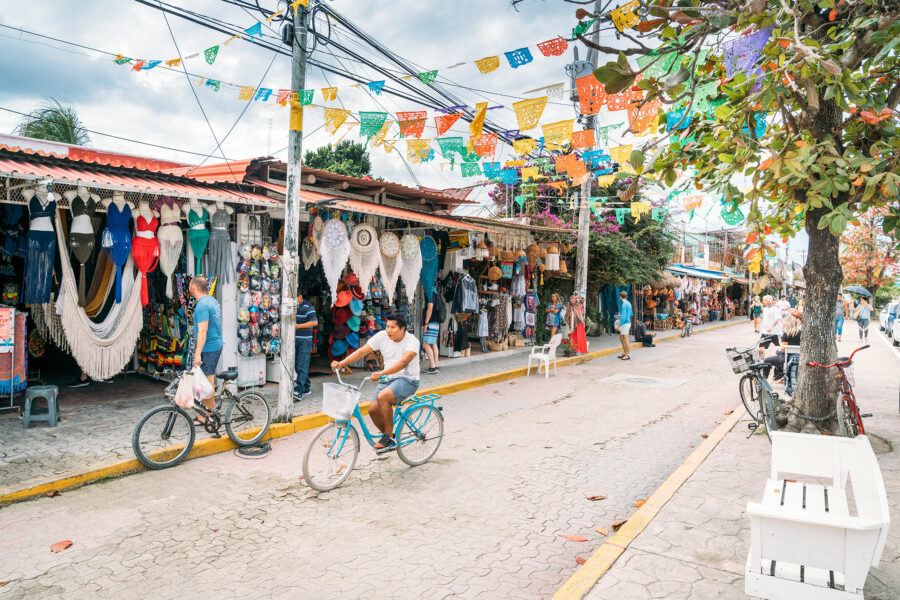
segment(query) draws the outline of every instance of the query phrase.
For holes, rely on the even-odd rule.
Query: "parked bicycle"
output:
[[[775,406],[778,400],[778,395],[767,381],[767,375],[771,365],[759,361],[759,340],[753,345],[745,349],[730,348],[726,349],[726,355],[735,374],[742,374],[739,384],[739,390],[742,402],[749,415],[754,419],[754,423],[748,424],[748,428],[754,431],[761,425],[765,426],[767,437],[771,438],[771,432],[777,430],[777,424],[775,418]]]
[[[682,338],[691,336],[693,331],[694,321],[697,315],[689,314],[685,314],[683,321],[683,325],[681,333]]]
[[[165,396],[169,403],[152,408],[139,420],[133,432],[132,445],[136,457],[148,469],[162,469],[175,466],[184,460],[191,450],[195,441],[196,431],[194,421],[186,410],[176,405],[174,401],[176,390],[181,379],[180,375],[166,387]],[[237,393],[225,383],[236,380],[238,374],[236,370],[232,369],[215,374],[222,383],[215,395],[215,405],[213,409],[206,408],[201,402],[195,401],[193,408],[204,423],[203,428],[213,436],[220,437],[219,430],[223,425],[230,440],[239,446],[253,446],[267,434],[272,418],[270,405],[264,397],[252,389]],[[221,406],[227,403],[227,408],[222,416]]]
[[[356,463],[360,446],[359,434],[352,420],[357,419],[366,440],[373,449],[380,436],[369,432],[358,403],[362,388],[368,377],[356,387],[343,383],[337,370],[338,383],[327,382],[323,384],[323,412],[334,420],[319,431],[311,441],[303,457],[302,470],[304,481],[312,488],[318,491],[326,491],[336,488],[346,480]],[[437,451],[443,436],[443,419],[441,407],[435,407],[434,402],[441,397],[435,393],[410,398],[395,407],[393,421],[398,457],[409,466],[419,466],[429,461]]]
[[[869,413],[860,414],[853,389],[854,377],[853,358],[857,352],[869,348],[869,344],[856,349],[849,357],[841,357],[835,363],[824,365],[817,362],[809,362],[808,366],[818,368],[810,372],[811,376],[823,378],[822,387],[830,394],[836,394],[836,404],[835,415],[843,437],[854,437],[865,433],[862,419],[873,416]]]

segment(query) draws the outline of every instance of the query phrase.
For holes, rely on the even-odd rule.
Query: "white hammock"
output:
[[[395,233],[391,232],[383,232],[379,238],[380,256],[379,268],[381,275],[381,280],[390,303],[394,303],[394,298],[396,286],[402,266],[402,258],[400,252],[400,244],[399,239]]]
[[[412,234],[406,234],[400,241],[400,255],[402,259],[402,264],[400,270],[400,275],[403,280],[409,304],[413,304],[422,266],[422,257],[418,238]]]
[[[357,275],[360,286],[364,293],[369,290],[369,286],[378,268],[380,256],[377,234],[374,228],[366,223],[355,226],[350,235],[350,246],[351,250],[349,259],[352,270]]]
[[[338,292],[337,288],[341,275],[350,255],[350,246],[345,223],[339,219],[331,218],[325,225],[320,248],[321,260],[325,276],[331,291],[332,299],[336,299]]]
[[[60,296],[57,301],[57,309],[62,308],[60,321],[72,354],[83,371],[94,380],[105,380],[120,372],[134,353],[136,343],[143,325],[139,275],[134,278],[125,275],[131,271],[131,257],[127,264],[128,270],[123,272],[123,296],[126,300],[112,310],[102,323],[93,323],[78,304],[77,287],[67,250],[59,251],[62,267],[62,282]],[[58,248],[65,249],[61,220],[57,211],[56,224]]]

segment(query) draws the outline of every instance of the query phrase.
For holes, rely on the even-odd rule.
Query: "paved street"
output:
[[[607,527],[633,513],[635,501],[646,498],[738,402],[733,392],[722,393],[719,382],[733,380],[722,354],[723,345],[753,337],[750,325],[739,325],[637,351],[627,364],[610,357],[567,368],[550,378],[518,379],[456,394],[443,400],[447,424],[446,438],[434,462],[410,469],[393,456],[378,461],[367,447],[346,485],[334,491],[316,495],[299,480],[300,458],[311,433],[277,440],[269,457],[245,461],[229,453],[192,461],[166,472],[148,472],[0,509],[0,528],[8,533],[0,543],[0,578],[11,581],[1,592],[9,598],[123,598],[152,594],[157,598],[184,598],[186,590],[220,598],[272,597],[303,598],[360,597],[373,594],[394,598],[548,598],[604,538],[594,527]],[[50,553],[50,544],[69,539],[74,545],[58,554]],[[568,541],[562,534],[585,536],[586,542]],[[597,494],[608,498],[592,502],[585,498]]]

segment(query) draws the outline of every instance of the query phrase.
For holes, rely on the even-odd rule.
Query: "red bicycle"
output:
[[[873,416],[869,414],[860,414],[852,387],[854,382],[853,358],[857,352],[869,348],[868,344],[857,349],[848,357],[840,357],[837,362],[827,365],[814,362],[807,363],[812,367],[818,367],[822,370],[814,372],[825,378],[824,386],[829,394],[834,393],[836,397],[836,408],[835,413],[843,437],[854,437],[865,433],[862,418]]]

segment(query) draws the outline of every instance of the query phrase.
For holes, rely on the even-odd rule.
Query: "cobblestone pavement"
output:
[[[586,597],[590,600],[640,600],[650,598],[745,599],[743,573],[750,542],[749,521],[745,514],[747,501],[759,501],[770,467],[770,445],[763,434],[748,437],[747,417],[735,427],[604,576]],[[887,346],[879,333],[873,333],[871,349],[862,352],[855,358],[856,390],[864,411],[874,413],[865,424],[878,458],[890,503],[893,520],[880,566],[870,571],[864,594],[868,600],[886,600],[900,597],[900,488],[900,417],[898,413],[898,378],[900,355]],[[841,355],[847,355],[860,344],[849,335],[840,345]]]
[[[70,389],[60,388],[61,421],[55,429],[43,423],[34,424],[27,430],[23,430],[21,417],[14,413],[0,414],[0,493],[33,485],[83,471],[87,467],[93,467],[134,459],[131,437],[134,426],[143,414],[162,401],[165,384],[140,376],[131,376],[124,380],[119,376],[114,385],[94,384],[87,388]],[[423,387],[441,385],[523,366],[530,348],[519,348],[505,352],[479,355],[468,358],[442,359],[440,374],[424,376]],[[313,395],[293,405],[295,416],[321,411],[321,383],[332,378],[318,377],[313,379]],[[607,335],[590,339],[590,351],[617,346],[619,337]],[[277,397],[277,384],[268,384],[262,391],[274,405]],[[355,374],[350,378],[355,380],[364,376]]]
[[[721,393],[718,383],[733,380],[721,353],[724,346],[754,338],[749,325],[741,325],[639,351],[625,364],[612,356],[561,369],[555,376],[512,380],[455,394],[442,399],[448,428],[437,458],[422,467],[408,468],[393,456],[379,460],[365,447],[356,469],[342,488],[321,495],[310,491],[299,478],[300,457],[313,432],[276,439],[271,454],[259,460],[242,460],[229,453],[194,460],[167,471],[148,472],[0,509],[0,581],[9,581],[0,594],[9,598],[128,598],[132,597],[303,598],[548,598],[604,538],[595,530],[631,515],[635,501],[647,497],[737,403],[734,393]],[[48,547],[61,539],[74,541],[69,549],[54,555]],[[568,541],[562,534],[583,535],[587,542]]]

